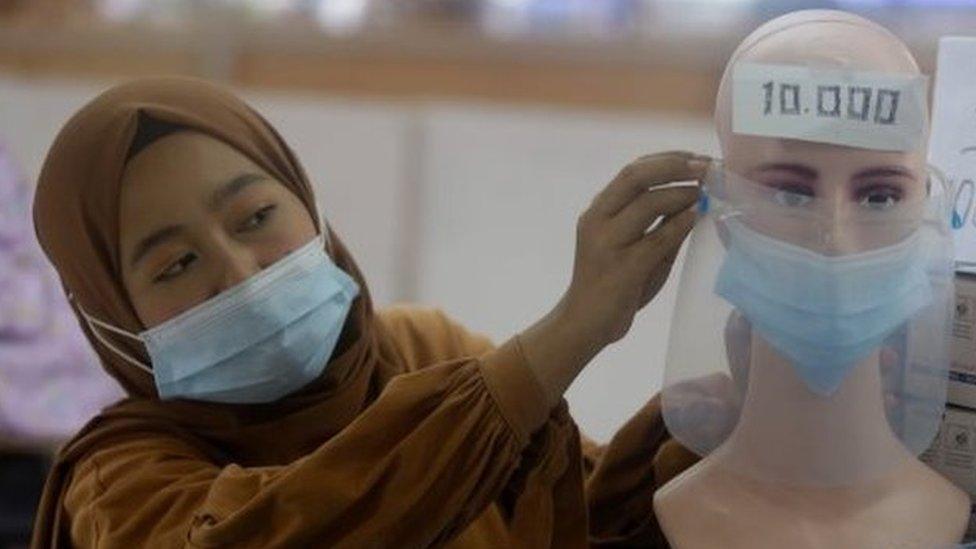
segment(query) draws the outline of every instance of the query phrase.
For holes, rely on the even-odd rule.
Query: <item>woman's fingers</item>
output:
[[[663,259],[677,252],[694,225],[696,218],[696,212],[692,209],[687,209],[679,213],[666,218],[658,227],[631,246],[631,252],[635,261],[649,268],[660,266]]]
[[[559,310],[578,324],[584,324],[582,331],[601,348],[623,336],[631,326],[634,314],[659,291],[666,279],[682,242],[695,219],[693,208],[697,195],[697,188],[671,188],[648,191],[653,186],[678,181],[699,179],[707,162],[701,157],[688,153],[663,153],[639,159],[621,172],[581,215],[577,224],[577,243],[573,274],[570,286],[560,302]],[[649,225],[655,228],[648,233]]]
[[[656,220],[662,217],[666,218],[689,208],[695,204],[699,195],[699,189],[695,185],[643,191],[610,220],[608,229],[612,235],[607,240],[620,245],[629,245],[641,239]]]
[[[631,280],[639,284],[635,312],[641,309],[655,297],[667,280],[685,237],[692,228],[696,216],[692,210],[686,210],[667,218],[652,232],[626,250],[625,259],[619,267],[623,272],[625,280]]]
[[[665,257],[661,264],[655,272],[652,272],[651,277],[645,287],[641,298],[640,307],[642,309],[656,296],[668,279],[678,255],[680,251],[680,245],[669,256]]]
[[[667,152],[643,157],[624,167],[609,185],[596,197],[593,204],[594,210],[607,217],[611,217],[617,214],[639,194],[653,187],[673,182],[698,180],[704,175],[707,164],[701,157],[688,152]]]

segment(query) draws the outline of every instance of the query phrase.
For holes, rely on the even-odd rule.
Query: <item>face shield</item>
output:
[[[664,416],[670,432],[685,446],[703,456],[720,446],[734,429],[754,378],[771,369],[786,370],[807,398],[828,403],[856,369],[876,371],[885,415],[894,434],[916,454],[927,448],[938,427],[944,405],[949,362],[948,347],[952,302],[952,239],[948,223],[947,192],[943,180],[933,171],[924,173],[915,190],[897,198],[893,190],[862,196],[853,191],[823,199],[802,189],[771,186],[728,171],[721,162],[714,162],[705,178],[698,222],[689,240],[670,336],[663,399]],[[761,403],[765,415],[802,413],[792,391],[782,391],[783,399],[765,394]],[[877,471],[885,468],[885,455],[878,455]]]
[[[914,161],[918,140],[904,140],[896,147],[851,146],[852,136],[806,143],[791,135],[757,135],[739,138],[730,158],[712,163],[703,183],[698,222],[688,241],[670,335],[662,394],[664,420],[675,439],[701,456],[722,452],[733,440],[746,447],[755,424],[779,433],[774,439],[780,447],[757,449],[753,459],[730,459],[723,462],[736,472],[766,480],[803,484],[838,484],[877,476],[904,459],[904,452],[891,450],[892,439],[915,455],[925,451],[937,431],[945,402],[953,293],[953,277],[950,192],[939,173]],[[776,468],[759,455],[779,451],[786,455],[818,456],[810,470]],[[884,418],[868,437],[857,425],[867,425],[871,417]],[[843,125],[816,130],[825,136],[843,130]],[[829,459],[833,453],[858,456],[851,460]],[[763,80],[747,73],[761,89]]]

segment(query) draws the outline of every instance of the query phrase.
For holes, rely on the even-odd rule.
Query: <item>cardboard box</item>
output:
[[[976,501],[976,411],[954,407],[947,407],[938,433],[929,449],[921,455],[920,459],[965,491]],[[973,504],[966,536],[964,541],[969,542],[976,541],[976,504]]]
[[[921,455],[921,459],[968,493],[976,495],[976,411],[954,407],[947,407],[938,433],[929,449]]]
[[[950,404],[976,409],[976,275],[957,273],[956,278],[955,310],[952,331],[951,365],[947,399]]]

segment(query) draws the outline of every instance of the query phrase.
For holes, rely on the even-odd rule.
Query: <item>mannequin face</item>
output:
[[[730,175],[729,193],[738,194],[744,203],[757,205],[745,219],[752,228],[779,240],[804,247],[823,255],[834,256],[863,252],[897,243],[913,230],[921,220],[927,192],[927,174],[923,153],[886,152],[791,140],[743,136],[736,136],[727,142],[725,166]]]
[[[742,202],[756,206],[742,221],[771,237],[831,256],[850,254],[895,244],[912,232],[921,222],[927,189],[926,151],[888,152],[778,138],[744,136],[733,132],[733,80],[737,63],[754,63],[906,75],[921,74],[911,52],[899,39],[881,27],[856,15],[834,11],[806,10],[776,18],[757,29],[740,44],[726,68],[717,94],[715,118],[726,170],[759,190]],[[725,185],[731,194],[733,182]]]

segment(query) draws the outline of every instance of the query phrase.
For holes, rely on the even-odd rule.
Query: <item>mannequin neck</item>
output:
[[[839,485],[868,481],[894,462],[911,456],[892,430],[886,417],[878,350],[857,364],[833,394],[826,397],[810,391],[797,375],[789,361],[778,353],[757,333],[753,332],[748,386],[737,425],[727,441],[716,451],[717,457],[735,470],[754,473],[759,477],[790,484]]]

